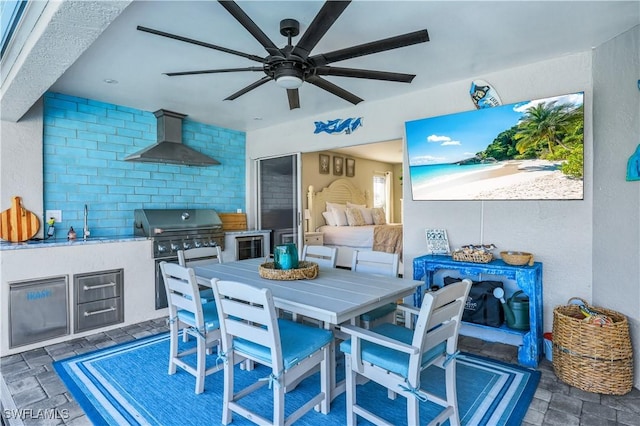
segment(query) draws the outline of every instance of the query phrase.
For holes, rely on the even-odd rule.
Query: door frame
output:
[[[256,229],[263,229],[261,221],[261,185],[261,161],[278,158],[289,157],[295,157],[296,161],[296,167],[295,188],[293,189],[295,197],[295,226],[297,237],[296,245],[300,250],[304,244],[303,210],[302,175],[302,156],[300,152],[286,154],[269,156],[257,158],[253,160],[255,173],[255,183],[256,187],[254,203],[255,207],[255,217]],[[277,241],[272,243],[276,245]]]

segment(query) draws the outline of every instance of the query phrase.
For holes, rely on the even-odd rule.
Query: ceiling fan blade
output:
[[[307,77],[306,81],[339,97],[355,105],[363,101],[364,100],[355,95],[345,90],[334,84],[315,75],[311,75]]]
[[[282,55],[281,51],[245,12],[233,1],[227,1],[219,0],[218,2],[264,47],[270,55]]]
[[[322,8],[315,17],[291,53],[305,59],[307,58],[312,50],[350,3],[350,1],[326,1]]]
[[[234,100],[239,97],[273,79],[267,75],[259,80],[234,93],[223,100]]]
[[[247,67],[243,68],[236,68],[222,69],[204,70],[192,71],[178,72],[164,73],[165,75],[170,76],[196,75],[201,74],[226,73],[229,72],[257,71],[264,71],[264,67]]]
[[[331,63],[357,57],[381,52],[394,49],[408,46],[429,41],[428,31],[425,29],[409,33],[351,47],[313,56],[309,58],[309,62],[316,66],[322,66]]]
[[[325,75],[358,78],[380,80],[409,83],[415,78],[415,75],[409,74],[359,69],[337,67],[323,66],[315,68],[315,75]]]
[[[243,57],[252,60],[263,63],[265,59],[258,56],[222,47],[208,43],[173,34],[150,28],[141,26],[137,26],[137,30],[168,38],[193,44],[231,54]]]
[[[287,95],[289,103],[290,110],[300,108],[299,92],[298,89],[287,89]]]

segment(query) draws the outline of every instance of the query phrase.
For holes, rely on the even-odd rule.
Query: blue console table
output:
[[[505,325],[499,328],[489,327],[476,324],[470,324],[474,329],[479,330],[478,337],[482,337],[482,332],[491,333],[504,333],[521,336],[521,343],[518,349],[518,360],[520,364],[531,367],[537,367],[543,350],[543,328],[542,263],[537,262],[532,266],[515,266],[509,265],[500,260],[494,260],[485,264],[460,261],[455,261],[450,256],[434,255],[425,255],[413,259],[413,280],[424,280],[425,285],[418,287],[414,296],[414,306],[420,306],[423,297],[424,291],[434,284],[434,274],[440,270],[449,270],[458,271],[462,277],[476,277],[482,274],[487,274],[501,276],[515,281],[518,287],[529,296],[529,312],[530,330],[524,331],[510,329]]]

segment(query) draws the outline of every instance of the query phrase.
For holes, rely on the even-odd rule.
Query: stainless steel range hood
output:
[[[220,165],[220,162],[187,146],[182,143],[182,122],[186,115],[162,109],[153,113],[157,119],[157,143],[135,153],[125,157],[125,161],[164,163],[198,166]]]

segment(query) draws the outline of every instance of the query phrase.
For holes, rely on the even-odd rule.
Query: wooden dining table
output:
[[[356,272],[338,268],[320,268],[318,275],[315,279],[289,280],[275,280],[262,278],[259,273],[259,267],[265,260],[258,258],[232,262],[218,263],[213,261],[193,267],[200,285],[211,286],[211,278],[229,281],[236,281],[271,290],[276,308],[319,321],[328,329],[337,329],[340,324],[351,321],[366,312],[410,295],[423,283],[415,280]],[[343,386],[336,384],[335,375],[335,344],[333,344],[331,358],[333,363],[331,385],[332,399],[343,390]]]

